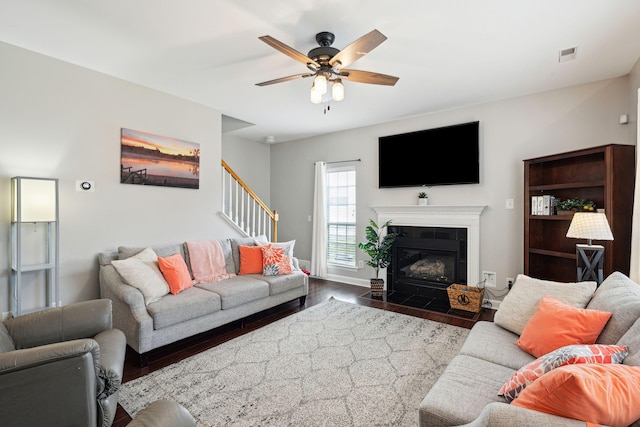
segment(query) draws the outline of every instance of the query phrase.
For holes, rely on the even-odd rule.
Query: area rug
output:
[[[156,399],[170,399],[183,404],[196,419],[199,426],[370,426],[374,425],[415,426],[418,421],[418,406],[449,362],[457,353],[468,333],[467,329],[373,308],[330,299],[201,353],[122,385],[118,402],[132,417]]]

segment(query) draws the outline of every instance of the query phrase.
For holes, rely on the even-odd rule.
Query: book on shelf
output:
[[[543,215],[544,207],[544,197],[542,196],[538,196],[537,199],[537,215]]]
[[[543,198],[543,215],[553,215],[554,211],[555,197],[551,195],[544,195]]]
[[[531,196],[531,215],[555,215],[555,197],[551,195],[543,195],[539,196]]]

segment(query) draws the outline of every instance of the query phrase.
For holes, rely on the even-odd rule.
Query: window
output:
[[[356,175],[355,167],[333,167],[329,166],[327,170],[327,245],[327,260],[328,264],[350,267],[356,267]]]

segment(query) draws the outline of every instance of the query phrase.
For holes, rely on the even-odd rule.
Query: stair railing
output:
[[[228,220],[242,233],[249,237],[254,237],[262,234],[266,235],[269,241],[277,242],[277,231],[278,215],[277,211],[271,211],[262,201],[244,182],[229,166],[223,159],[222,162],[222,214]]]

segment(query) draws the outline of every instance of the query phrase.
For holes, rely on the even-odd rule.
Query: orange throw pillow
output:
[[[240,264],[239,275],[248,274],[262,274],[263,270],[262,251],[261,246],[251,246],[239,245],[239,250]]]
[[[535,313],[526,325],[519,339],[516,344],[524,350],[536,357],[540,357],[557,349],[569,345],[575,345],[594,344],[610,317],[612,313],[602,311],[577,308],[564,303],[550,296],[544,296],[540,302]]]
[[[185,261],[179,253],[177,253],[164,258],[158,257],[158,261],[159,267],[163,275],[169,286],[170,292],[175,295],[183,290],[193,286],[193,283]]]
[[[262,273],[264,276],[281,275],[285,275],[293,273],[292,272],[290,256],[284,255],[284,249],[281,247],[277,247],[270,244],[265,246],[261,246],[262,251],[263,265]]]
[[[615,427],[626,427],[640,418],[640,367],[616,364],[583,364],[579,365],[569,365],[558,368],[544,375],[526,388],[522,392],[511,404],[517,406],[559,416]]]

